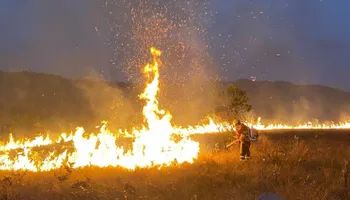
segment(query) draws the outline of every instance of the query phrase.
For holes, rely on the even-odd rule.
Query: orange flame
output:
[[[105,167],[121,167],[129,169],[142,168],[156,166],[168,166],[174,163],[194,162],[198,155],[200,147],[198,142],[191,140],[190,136],[194,134],[220,133],[234,130],[232,123],[225,121],[216,121],[210,117],[208,123],[193,126],[183,127],[174,126],[171,122],[172,115],[159,106],[158,98],[160,79],[159,68],[161,65],[160,57],[162,52],[157,49],[152,47],[150,50],[152,57],[152,62],[148,64],[144,67],[143,72],[147,80],[145,89],[139,97],[145,101],[143,112],[145,123],[140,129],[134,129],[131,133],[121,130],[117,133],[113,133],[107,129],[107,124],[103,123],[98,134],[86,134],[84,129],[79,127],[75,132],[70,134],[62,133],[57,139],[53,139],[48,136],[39,136],[33,139],[15,140],[11,134],[7,143],[3,144],[0,143],[0,170],[26,170],[35,172],[42,171],[48,171],[67,166],[74,168],[78,168],[90,166]],[[317,124],[307,123],[296,126],[292,126],[281,124],[271,124],[263,125],[260,118],[256,124],[247,124],[259,130],[304,129],[350,129],[350,122],[326,124]],[[118,135],[126,135],[134,140],[131,149],[127,150],[122,146],[117,146]],[[44,155],[38,156],[43,148],[49,148],[49,153],[46,149]],[[174,135],[180,136],[175,142]],[[52,147],[58,146],[59,150]]]
[[[15,141],[11,135],[8,143],[4,145],[0,145],[0,152],[4,152],[0,155],[0,170],[14,170],[47,171],[59,168],[63,166],[69,166],[75,168],[90,166],[107,167],[107,166],[122,167],[130,169],[134,169],[138,167],[167,166],[175,162],[180,163],[188,162],[191,163],[197,158],[199,150],[199,143],[193,141],[187,136],[183,136],[177,141],[172,140],[172,136],[176,133],[177,129],[172,126],[171,121],[172,116],[164,110],[159,107],[158,99],[159,85],[159,71],[161,51],[152,47],[150,51],[152,56],[152,62],[144,67],[143,71],[147,79],[146,87],[144,91],[139,97],[146,102],[143,109],[143,113],[146,123],[140,130],[135,129],[132,133],[134,140],[131,150],[125,152],[124,148],[116,144],[117,137],[107,129],[106,123],[102,126],[99,133],[86,136],[83,128],[78,128],[74,134],[69,135],[63,134],[55,141],[48,137],[39,136],[33,140]],[[32,148],[66,143],[72,143],[73,150],[69,152],[68,148],[61,153],[51,152],[43,159],[35,159],[33,155],[35,152]],[[10,155],[10,150],[19,152],[16,155]]]

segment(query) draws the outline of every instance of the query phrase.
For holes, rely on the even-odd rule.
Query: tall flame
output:
[[[67,166],[74,168],[78,168],[90,166],[105,167],[120,167],[131,169],[158,166],[156,167],[168,166],[175,162],[180,164],[185,162],[192,163],[197,157],[200,149],[199,143],[191,140],[190,136],[194,134],[200,134],[217,133],[230,131],[234,131],[232,123],[225,121],[216,121],[210,118],[208,123],[193,126],[183,127],[174,126],[171,122],[172,117],[170,113],[166,111],[159,106],[158,97],[160,81],[160,76],[159,72],[161,51],[152,47],[150,50],[152,57],[152,62],[146,65],[143,70],[146,80],[146,86],[143,92],[139,97],[146,102],[143,108],[144,123],[142,128],[134,129],[131,133],[120,130],[116,133],[109,131],[105,122],[101,127],[99,133],[95,134],[86,134],[84,128],[77,128],[75,132],[70,134],[63,133],[56,139],[41,135],[33,139],[15,140],[13,136],[9,134],[9,141],[4,144],[0,143],[0,170],[26,170],[35,172],[52,170]],[[259,130],[302,129],[350,129],[350,122],[326,124],[316,124],[308,123],[292,126],[281,124],[262,124],[260,118],[257,123],[248,125]],[[126,135],[133,140],[131,147],[128,151],[122,146],[117,145],[119,135]]]
[[[172,116],[164,110],[159,107],[158,97],[159,87],[159,71],[161,50],[151,47],[152,62],[144,67],[143,72],[147,80],[146,87],[140,98],[145,101],[145,105],[143,109],[143,113],[146,124],[139,130],[135,129],[132,134],[134,138],[131,150],[127,151],[121,146],[116,145],[117,136],[108,130],[106,124],[102,126],[99,133],[86,136],[83,128],[78,128],[74,134],[69,135],[63,134],[55,141],[48,137],[39,136],[33,140],[15,141],[11,135],[8,143],[4,145],[0,145],[0,170],[14,170],[47,171],[67,166],[75,168],[90,166],[107,167],[107,166],[122,167],[130,169],[134,169],[138,167],[167,166],[173,163],[182,163],[187,162],[191,163],[197,158],[199,151],[199,143],[192,141],[189,137],[184,135],[177,141],[173,140],[173,135],[176,134],[177,129],[172,126],[171,120]],[[53,151],[49,153],[42,159],[35,158],[36,151],[34,149],[52,145],[59,144],[65,149],[60,153]],[[68,143],[71,143],[71,149]]]

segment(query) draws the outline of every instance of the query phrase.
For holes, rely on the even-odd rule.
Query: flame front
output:
[[[204,134],[225,132],[234,130],[232,123],[225,121],[219,121],[209,118],[208,123],[186,127],[181,127],[175,126],[171,123],[172,115],[159,106],[158,97],[160,81],[160,76],[159,72],[161,51],[155,48],[151,48],[152,62],[146,65],[143,70],[146,80],[146,87],[143,93],[138,97],[146,102],[143,108],[144,123],[143,126],[130,132],[120,130],[116,134],[109,131],[105,122],[101,127],[99,133],[95,134],[86,134],[84,128],[77,128],[75,132],[70,134],[62,133],[57,139],[53,139],[48,136],[39,136],[31,140],[27,139],[23,140],[15,140],[11,134],[9,140],[6,144],[0,144],[0,170],[26,170],[35,172],[42,171],[48,171],[60,168],[66,166],[74,168],[78,168],[91,166],[104,167],[121,167],[129,169],[141,168],[157,166],[157,167],[168,166],[174,163],[180,164],[185,162],[192,163],[198,156],[200,147],[198,142],[191,140],[190,136],[194,134]],[[262,124],[260,118],[257,123],[247,123],[258,130],[315,129],[350,129],[350,122],[325,124],[319,124],[307,123],[294,126],[279,124]],[[131,147],[127,151],[123,146],[117,145],[119,135],[126,135],[133,140]]]
[[[161,51],[155,48],[151,48],[152,62],[148,64],[144,67],[143,72],[147,80],[146,87],[140,98],[146,102],[143,111],[144,119],[146,124],[139,130],[135,129],[132,133],[134,139],[131,150],[127,151],[121,146],[116,145],[117,135],[110,132],[105,123],[101,128],[99,133],[86,136],[83,128],[78,128],[74,134],[61,134],[58,140],[53,140],[48,137],[39,136],[33,140],[15,141],[11,135],[8,143],[0,146],[0,170],[14,170],[47,171],[67,166],[75,168],[90,166],[106,167],[110,166],[115,167],[122,167],[130,169],[134,169],[138,167],[167,166],[173,163],[182,163],[186,162],[191,163],[197,158],[199,151],[199,143],[192,141],[188,135],[183,135],[176,141],[172,138],[178,129],[172,126],[171,120],[172,116],[167,112],[159,107],[158,99],[159,85],[159,71]],[[38,148],[49,147],[58,144],[64,152],[52,151],[42,159],[37,159],[35,154],[39,153],[33,149]]]

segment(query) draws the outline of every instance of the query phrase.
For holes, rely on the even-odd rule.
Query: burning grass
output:
[[[117,145],[119,134],[110,132],[105,123],[97,134],[85,134],[84,129],[78,128],[74,134],[61,136],[58,140],[52,140],[48,137],[40,136],[32,140],[17,142],[10,137],[10,141],[4,145],[0,145],[0,169],[9,171],[0,171],[0,200],[23,199],[254,199],[263,193],[274,192],[288,199],[325,199],[336,198],[341,199],[349,197],[348,184],[348,167],[342,167],[350,156],[348,134],[342,134],[342,139],[334,140],[334,134],[329,133],[329,138],[316,134],[313,138],[307,137],[302,141],[303,135],[290,137],[286,133],[279,135],[267,135],[253,147],[254,160],[247,162],[238,162],[238,147],[228,151],[222,148],[228,141],[232,140],[231,136],[220,132],[226,131],[225,127],[231,127],[231,123],[209,120],[209,124],[201,124],[197,126],[179,127],[172,123],[172,115],[159,105],[158,98],[160,79],[159,68],[161,51],[151,47],[152,61],[144,67],[143,71],[146,79],[146,87],[139,97],[145,103],[143,109],[144,123],[131,131],[130,149],[126,150],[123,145]],[[293,129],[303,133],[303,129],[308,129],[316,133],[315,129],[342,129],[349,128],[349,123],[322,125],[307,124],[293,127],[282,125],[263,126],[259,123],[252,125],[261,130],[284,130]]]
[[[220,148],[230,139],[228,134],[198,136],[194,139],[201,142],[201,151],[198,159],[192,164],[186,164],[178,165],[174,163],[169,167],[160,168],[155,167],[145,169],[139,168],[133,171],[121,168],[86,168],[80,169],[62,168],[55,171],[34,173],[30,172],[0,172],[0,199],[135,199],[255,199],[263,193],[274,192],[287,199],[349,199],[349,186],[344,182],[349,175],[349,169],[345,167],[345,161],[350,159],[350,134],[343,132],[324,132],[318,133],[314,131],[307,134],[301,131],[281,134],[263,134],[260,141],[253,146],[253,159],[248,162],[238,162],[238,148],[234,148],[228,151]]]
[[[95,166],[98,167],[121,167],[129,169],[170,166],[173,163],[193,163],[198,157],[200,150],[200,143],[192,140],[190,136],[194,134],[202,133],[203,134],[223,132],[222,127],[232,127],[231,122],[214,122],[211,118],[208,124],[201,124],[196,126],[178,127],[173,122],[171,113],[162,107],[159,102],[160,82],[161,51],[151,46],[150,51],[152,60],[144,66],[143,71],[146,82],[144,91],[139,96],[140,100],[144,101],[144,105],[142,110],[143,118],[143,123],[137,127],[133,127],[132,131],[128,133],[133,139],[131,147],[128,151],[122,146],[117,145],[117,140],[120,133],[113,133],[108,129],[106,123],[101,126],[99,133],[95,134],[91,133],[87,134],[83,128],[77,128],[75,133],[70,135],[62,134],[57,141],[51,140],[49,136],[45,137],[42,135],[37,137],[33,140],[23,140],[16,141],[10,136],[9,141],[4,145],[0,143],[0,170],[24,170],[36,172],[48,171],[57,169],[67,166],[74,168],[79,168]],[[279,125],[265,126],[259,123],[252,125],[260,130],[287,129],[340,129],[349,128],[350,124],[346,123],[326,125],[320,125],[308,124],[297,126],[291,126]],[[60,152],[48,148],[56,146],[64,147]],[[43,148],[47,148],[47,152],[42,153],[34,151],[38,146],[40,151]],[[65,147],[68,142],[72,143],[70,148]]]

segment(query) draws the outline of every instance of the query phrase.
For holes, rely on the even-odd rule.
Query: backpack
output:
[[[249,135],[250,141],[255,142],[258,140],[259,135],[258,134],[258,130],[254,128],[249,128]]]

